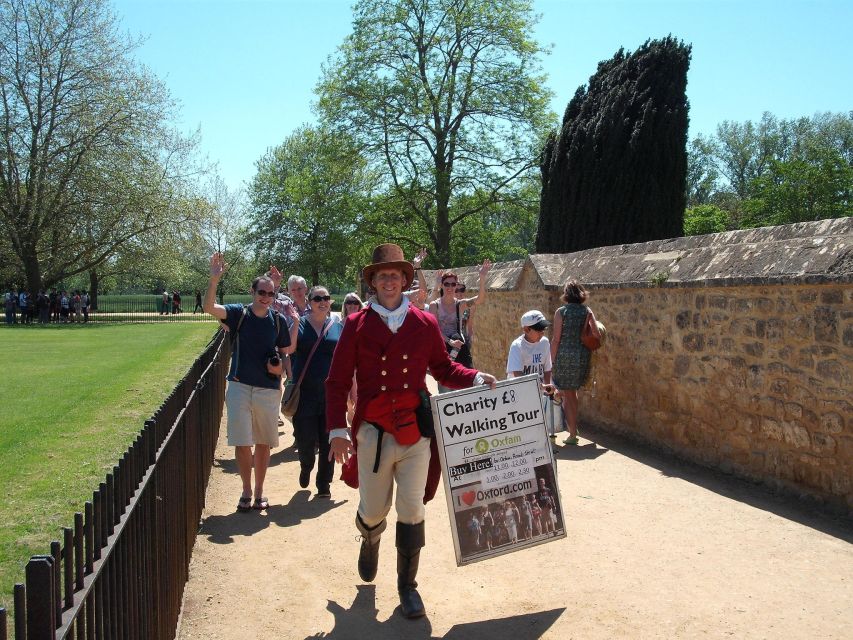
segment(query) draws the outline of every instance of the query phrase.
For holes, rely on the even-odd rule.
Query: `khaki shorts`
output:
[[[272,448],[278,447],[279,442],[278,423],[281,394],[280,388],[272,389],[248,385],[237,382],[229,381],[227,385],[225,400],[227,415],[227,438],[229,446],[251,446],[257,444],[268,445]]]

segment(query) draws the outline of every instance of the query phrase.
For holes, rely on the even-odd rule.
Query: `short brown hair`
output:
[[[588,294],[584,287],[574,279],[572,279],[565,285],[563,294],[561,300],[567,303],[582,303],[586,301]]]

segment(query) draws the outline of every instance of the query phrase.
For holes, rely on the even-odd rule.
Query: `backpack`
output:
[[[230,336],[230,341],[233,346],[239,336],[240,329],[248,313],[248,309],[249,305],[244,305],[242,312],[235,329]],[[276,337],[277,339],[280,329],[280,322],[281,314],[275,311],[271,310],[273,314],[275,323]]]

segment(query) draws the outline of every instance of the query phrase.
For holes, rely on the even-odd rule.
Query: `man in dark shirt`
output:
[[[244,489],[238,503],[238,510],[266,509],[269,503],[263,492],[263,485],[270,458],[270,450],[278,445],[278,418],[281,395],[282,359],[294,350],[298,325],[298,315],[289,330],[286,319],[269,307],[276,293],[269,276],[258,276],[252,283],[253,302],[245,307],[241,304],[220,305],[215,302],[218,283],[227,266],[222,254],[216,252],[210,260],[210,279],[203,305],[205,312],[227,324],[233,347],[225,400],[227,415],[228,444],[235,447],[235,456]],[[252,470],[255,474],[254,491],[252,485]],[[271,357],[278,354],[277,362]]]

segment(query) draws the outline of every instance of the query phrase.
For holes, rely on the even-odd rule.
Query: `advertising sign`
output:
[[[432,396],[431,402],[457,561],[460,566],[566,537],[565,523],[557,484],[553,455],[544,420],[543,402],[536,374],[500,381],[494,390],[484,386]]]

